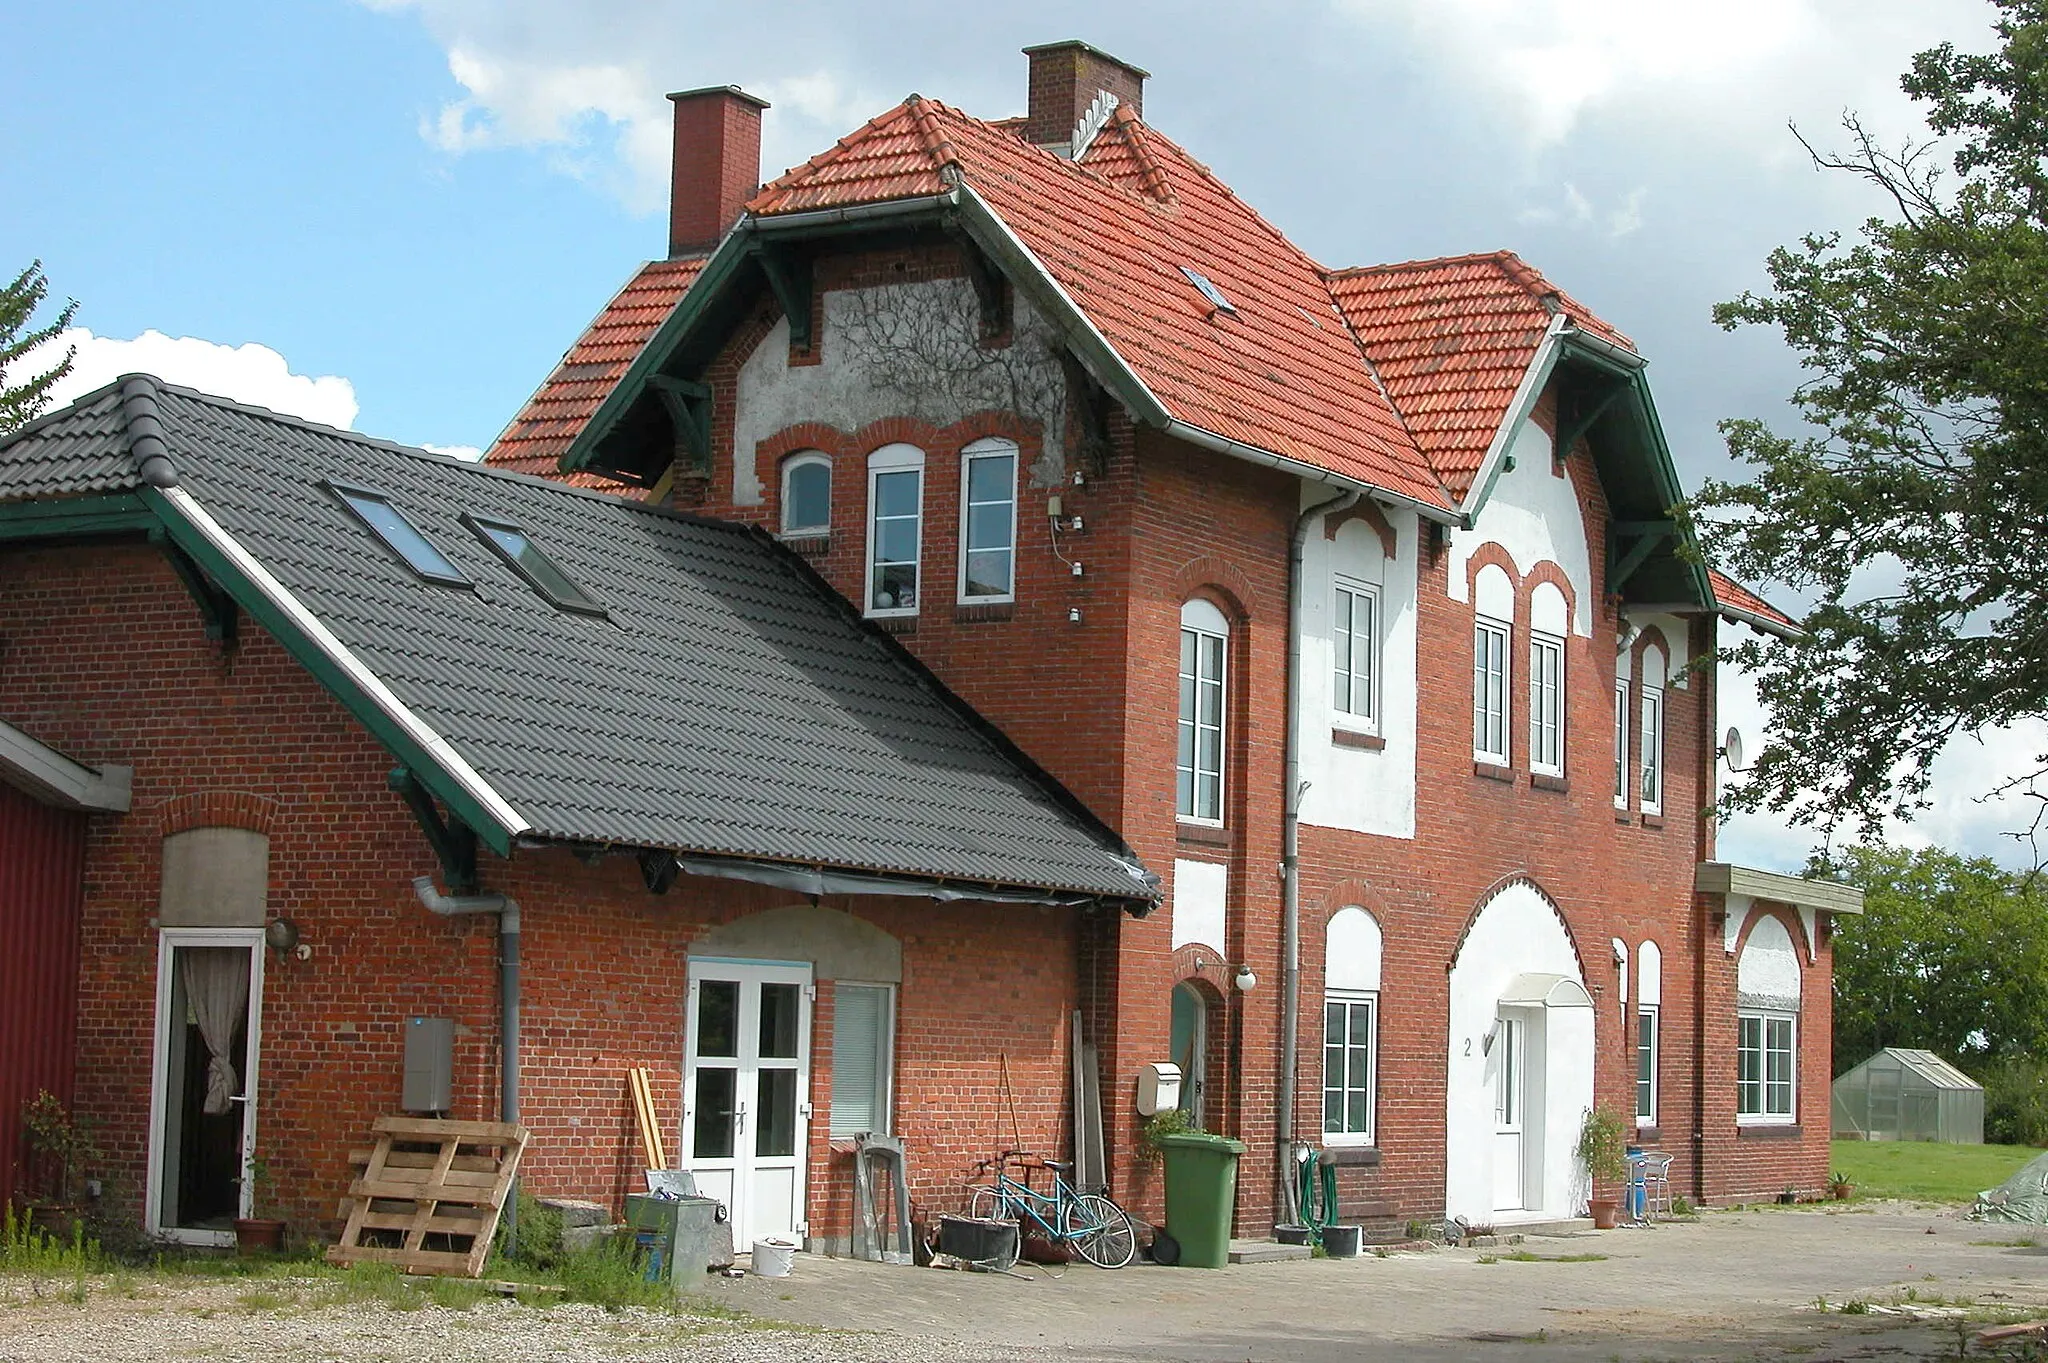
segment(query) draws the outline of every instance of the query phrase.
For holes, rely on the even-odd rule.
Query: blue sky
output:
[[[486,446],[610,293],[665,241],[666,90],[735,82],[769,98],[764,174],[801,159],[914,90],[989,117],[1022,110],[1025,44],[1079,36],[1150,70],[1145,113],[1327,265],[1369,263],[1510,246],[1638,341],[1687,483],[1727,467],[1712,423],[1731,414],[1778,417],[1799,371],[1772,335],[1719,332],[1709,307],[1761,281],[1764,254],[1810,229],[1850,226],[1879,207],[1854,186],[1812,171],[1784,125],[1791,119],[1825,143],[1846,107],[1895,136],[1917,126],[1895,82],[1913,52],[1945,38],[1985,47],[1992,10],[1983,0],[1723,0],[1712,6],[1631,0],[1271,0],[1259,6],[1043,3],[987,10],[931,0],[723,5],[653,0],[327,0],[172,6],[84,1],[8,8],[0,32],[15,60],[0,120],[10,207],[0,218],[0,269],[42,258],[56,294],[79,298],[83,378],[139,368],[407,442]],[[1919,835],[2014,860],[1996,834],[2019,816],[1968,801],[2014,749],[1955,752]],[[1724,851],[1770,865],[1794,865],[1812,838],[1752,819],[1728,830]],[[1739,692],[1723,716],[1758,732]]]

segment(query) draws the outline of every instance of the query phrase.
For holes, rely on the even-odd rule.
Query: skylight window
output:
[[[607,609],[539,548],[524,529],[511,523],[466,516],[466,521],[482,540],[496,551],[539,592],[558,608],[603,616]]]
[[[1210,279],[1200,272],[1186,266],[1181,266],[1182,272],[1212,306],[1215,310],[1233,315],[1237,313],[1235,306]]]
[[[384,544],[418,575],[430,581],[461,586],[471,586],[469,579],[416,528],[383,494],[331,484],[330,489]]]

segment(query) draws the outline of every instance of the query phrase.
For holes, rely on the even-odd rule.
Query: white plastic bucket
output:
[[[789,1276],[793,1266],[793,1257],[799,1246],[795,1241],[776,1237],[770,1237],[755,1240],[752,1245],[752,1267],[755,1274],[762,1277],[777,1278]]]

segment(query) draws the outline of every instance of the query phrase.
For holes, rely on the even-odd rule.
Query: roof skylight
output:
[[[539,548],[526,530],[512,523],[470,516],[464,519],[477,534],[557,608],[598,615],[607,614],[606,608]]]
[[[330,489],[384,544],[418,575],[430,581],[453,585],[470,586],[470,580],[415,527],[383,494],[331,484]]]
[[[1235,315],[1237,310],[1233,304],[1210,279],[1200,272],[1188,266],[1181,266],[1181,271],[1200,292],[1216,311]]]

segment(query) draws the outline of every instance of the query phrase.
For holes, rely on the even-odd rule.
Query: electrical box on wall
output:
[[[1166,1062],[1158,1062],[1141,1066],[1139,1073],[1137,1108],[1140,1115],[1148,1117],[1179,1107],[1180,1102],[1181,1072],[1177,1064]]]
[[[452,1109],[454,1020],[446,1018],[412,1017],[406,1020],[402,1106],[405,1111],[415,1114],[446,1113]]]

